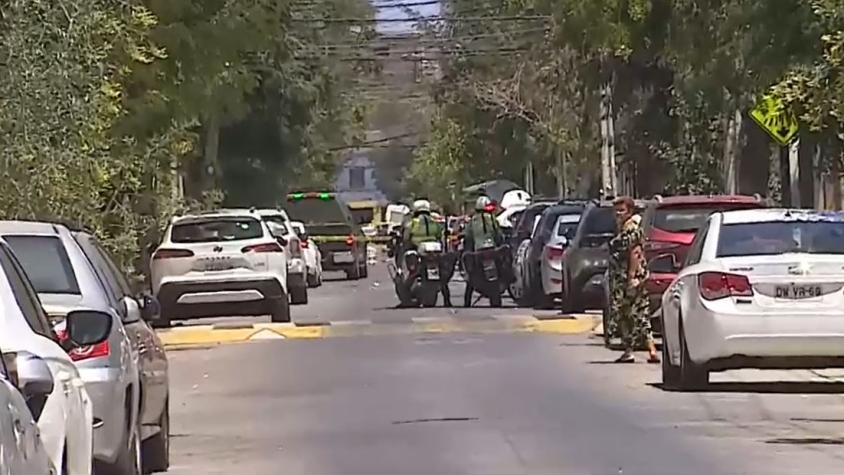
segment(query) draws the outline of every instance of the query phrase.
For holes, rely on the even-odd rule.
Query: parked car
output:
[[[303,257],[306,266],[307,282],[309,287],[317,287],[321,286],[323,281],[322,258],[319,248],[313,240],[308,234],[304,223],[297,221],[292,221],[291,226],[299,239]]]
[[[576,232],[565,255],[563,267],[563,310],[570,312],[578,312],[588,309],[604,309],[605,316],[609,292],[606,277],[608,267],[609,251],[608,244],[616,232],[615,216],[612,201],[596,201],[588,204],[582,215]],[[636,212],[640,213],[646,205],[646,201],[636,200]]]
[[[0,346],[6,353],[22,355],[26,353],[42,359],[47,365],[54,384],[44,400],[38,419],[38,426],[44,446],[52,464],[60,473],[70,475],[90,475],[92,470],[93,426],[92,402],[78,368],[67,352],[102,344],[110,336],[114,322],[111,315],[93,310],[75,310],[68,313],[64,322],[65,339],[60,340],[47,318],[35,289],[6,241],[0,238],[0,297],[4,309],[0,316]],[[56,274],[62,274],[60,269],[56,269]]]
[[[72,234],[93,267],[110,302],[119,301],[116,311],[122,316],[124,327],[133,348],[138,354],[140,408],[139,412],[142,468],[145,473],[166,471],[169,467],[170,426],[169,409],[169,365],[163,344],[150,324],[160,317],[160,307],[153,297],[133,291],[124,273],[93,235],[79,231]]]
[[[799,369],[844,367],[844,243],[844,214],[819,211],[765,209],[722,212],[712,214],[697,234],[687,254],[684,267],[663,296],[661,311],[663,323],[663,381],[666,386],[697,390],[706,386],[711,372],[743,368],[772,369]]]
[[[64,319],[69,312],[78,309],[91,309],[110,315],[113,321],[109,338],[96,347],[77,349],[68,353],[78,368],[93,404],[94,426],[94,459],[97,466],[106,471],[129,475],[140,473],[141,456],[140,391],[139,345],[129,336],[138,332],[130,325],[145,326],[141,318],[141,307],[133,297],[120,295],[110,292],[105,281],[106,265],[91,260],[67,227],[59,224],[35,222],[0,222],[0,233],[11,247],[37,292],[51,324],[63,335]],[[89,234],[85,241],[90,246],[96,245]]]
[[[257,213],[234,211],[222,211],[213,213],[175,217],[171,222],[158,249],[154,252],[150,268],[153,294],[160,303],[161,315],[156,324],[167,327],[173,320],[219,316],[244,315],[271,315],[272,322],[290,322],[290,314],[287,284],[287,257],[282,245]]]
[[[308,304],[308,295],[307,274],[301,246],[301,241],[290,225],[291,221],[285,210],[276,209],[260,209],[256,212],[268,224],[272,235],[283,240],[283,246],[287,253],[288,270],[287,275],[287,287],[291,304],[296,305]]]
[[[0,353],[0,471],[5,474],[40,475],[53,475],[57,473],[49,458],[40,436],[36,421],[41,414],[48,395],[54,390],[55,383],[47,363],[42,359],[30,354],[22,353]]]
[[[648,263],[661,255],[672,255],[676,263],[682,263],[698,229],[705,223],[708,216],[714,212],[747,209],[757,209],[766,207],[765,200],[761,196],[725,195],[690,195],[665,197],[656,196],[643,213],[642,224],[646,239],[644,250]],[[651,274],[646,284],[651,304],[650,309],[653,314],[658,310],[663,293],[677,274],[671,270],[677,265],[667,265],[663,263],[651,268]],[[654,319],[655,330],[659,332],[659,319]]]
[[[574,237],[584,206],[572,205],[554,205],[545,209],[536,225],[536,229],[532,236],[525,261],[526,268],[524,272],[526,279],[525,294],[528,298],[525,304],[537,306],[541,308],[552,308],[556,298],[562,297],[562,290],[563,280],[562,271],[563,259],[569,243]]]
[[[367,239],[348,207],[335,193],[319,192],[311,193],[292,193],[288,195],[287,210],[292,218],[305,224],[307,232],[320,248],[322,259],[322,266],[324,271],[344,271],[348,280],[366,278],[368,274],[367,257]]]
[[[511,251],[514,255],[513,262],[516,262],[515,253],[524,241],[530,239],[533,233],[534,228],[537,223],[539,218],[544,210],[556,203],[552,201],[536,201],[526,208],[521,214],[515,226],[510,238]]]

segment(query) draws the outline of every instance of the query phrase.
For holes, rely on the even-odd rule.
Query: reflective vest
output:
[[[497,221],[493,215],[485,212],[473,214],[470,225],[471,225],[475,251],[491,248],[496,246],[496,239],[499,235],[499,229]]]
[[[413,218],[410,224],[410,234],[409,239],[412,244],[417,245],[423,242],[438,241],[441,239],[443,232],[442,224],[436,222],[430,215],[421,215]]]

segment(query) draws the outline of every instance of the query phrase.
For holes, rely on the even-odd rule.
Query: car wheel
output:
[[[172,311],[169,306],[161,304],[160,313],[157,319],[151,321],[151,326],[154,328],[169,328],[171,325],[170,315],[172,315]]]
[[[360,270],[359,274],[360,278],[365,279],[368,277],[368,265],[365,261],[360,269]]]
[[[303,285],[290,288],[290,303],[294,305],[303,305],[308,303],[308,287],[303,283]]]
[[[310,288],[315,288],[319,286],[319,280],[318,276],[315,272],[314,274],[308,274],[307,279],[307,286]]]
[[[360,277],[360,267],[357,265],[353,265],[355,266],[346,271],[346,276],[347,280],[358,280]]]
[[[121,447],[114,464],[102,464],[96,472],[105,475],[140,475],[143,473],[141,465],[141,450],[140,431],[138,425],[136,424],[124,435],[126,439]],[[132,417],[128,413],[127,418]]]
[[[142,455],[144,474],[150,474],[156,472],[163,472],[168,470],[170,465],[169,455],[170,449],[169,401],[169,399],[165,404],[164,410],[159,420],[159,425],[160,429],[159,433],[143,442],[142,447]]]
[[[502,298],[501,293],[493,293],[490,298],[490,306],[494,308],[501,308],[502,306]]]
[[[696,390],[705,389],[709,382],[709,371],[704,365],[700,365],[691,360],[688,350],[688,347],[683,326],[681,321],[679,333],[681,348],[681,365],[679,371],[679,385],[681,389],[688,390]]]
[[[662,349],[661,353],[662,361],[662,384],[664,389],[673,389],[678,387],[680,380],[680,368],[672,364],[669,355],[668,343],[667,338],[663,335]],[[664,320],[664,316],[661,316],[661,320]]]
[[[271,321],[275,323],[288,323],[291,321],[290,310],[290,306],[287,295],[285,293],[279,297],[270,301],[271,305],[270,314],[271,312]]]

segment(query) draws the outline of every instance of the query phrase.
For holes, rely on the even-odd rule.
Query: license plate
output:
[[[488,280],[495,280],[497,277],[497,269],[494,261],[488,261],[483,263],[484,274]]]
[[[351,252],[338,252],[333,254],[333,262],[338,263],[349,263],[354,262],[354,258]]]
[[[427,270],[427,276],[429,280],[439,280],[440,276],[439,271],[439,269],[435,268],[430,268],[428,269]]]
[[[822,296],[822,291],[821,286],[815,285],[786,285],[782,286],[776,286],[775,293],[776,298],[781,299],[787,299],[796,300],[817,298]]]
[[[230,260],[231,259],[220,258],[216,259],[211,259],[203,261],[203,269],[207,271],[217,271],[228,270],[232,268],[233,266]]]

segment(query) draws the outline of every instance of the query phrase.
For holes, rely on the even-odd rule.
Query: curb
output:
[[[262,340],[313,339],[336,337],[403,335],[434,333],[526,333],[581,334],[593,331],[601,321],[590,315],[552,319],[540,319],[530,315],[504,315],[485,319],[463,320],[451,317],[418,319],[414,321],[397,323],[382,323],[363,321],[299,323],[223,324],[171,328],[157,331],[160,338],[166,349],[185,349]]]

